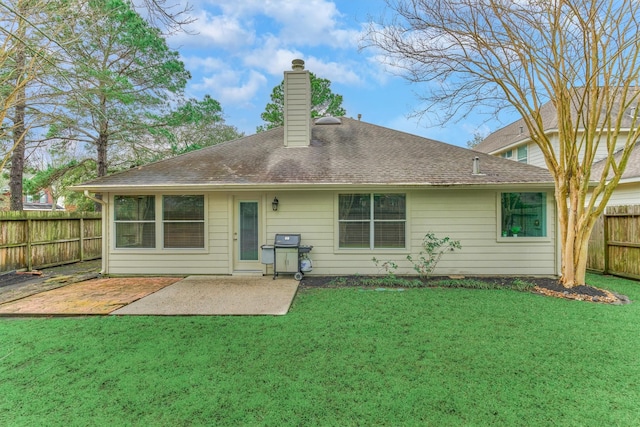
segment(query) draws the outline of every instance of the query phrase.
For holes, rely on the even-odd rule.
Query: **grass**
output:
[[[308,289],[299,293],[289,314],[281,317],[110,317],[15,319],[0,319],[0,426],[124,425],[167,426],[199,425],[262,426],[317,425],[338,426],[361,425],[556,425],[565,426],[640,425],[640,333],[640,304],[613,306],[557,299],[506,290],[483,290],[436,288],[384,292],[351,288],[333,289]],[[628,295],[634,302],[640,299],[640,283],[591,275],[588,283]]]

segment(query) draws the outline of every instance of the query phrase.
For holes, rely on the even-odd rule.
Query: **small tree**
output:
[[[442,256],[447,252],[451,252],[457,249],[461,249],[461,242],[452,240],[448,237],[441,238],[437,238],[434,233],[427,233],[423,239],[422,248],[417,258],[413,258],[411,255],[407,255],[407,260],[413,264],[414,270],[418,273],[421,278],[429,276],[435,269]]]

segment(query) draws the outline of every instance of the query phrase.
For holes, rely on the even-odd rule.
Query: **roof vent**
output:
[[[315,124],[318,125],[337,125],[341,124],[341,120],[338,118],[331,116],[324,116],[326,117],[322,117],[315,120]]]
[[[473,158],[472,173],[474,175],[483,175],[480,171],[480,160],[477,156]]]

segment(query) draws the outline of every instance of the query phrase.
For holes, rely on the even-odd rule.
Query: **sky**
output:
[[[282,81],[284,70],[291,70],[291,61],[298,58],[305,60],[305,68],[320,78],[330,79],[332,92],[342,95],[346,116],[356,118],[361,114],[363,121],[465,147],[476,131],[485,134],[507,124],[495,121],[487,123],[485,117],[470,117],[438,127],[428,117],[419,118],[412,115],[420,106],[419,94],[425,90],[426,86],[411,83],[387,70],[376,58],[374,49],[360,49],[367,22],[381,17],[385,12],[385,2],[380,0],[193,0],[189,2],[194,22],[187,26],[189,34],[182,33],[168,37],[169,46],[179,52],[186,67],[193,76],[187,87],[187,96],[201,99],[207,93],[221,103],[226,123],[249,135],[256,133],[256,127],[264,123],[260,116],[269,102],[272,89]]]

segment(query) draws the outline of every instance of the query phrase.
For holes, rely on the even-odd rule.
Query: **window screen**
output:
[[[163,203],[164,248],[204,248],[204,238],[205,234],[204,219],[204,196],[200,195],[182,195],[178,196],[163,196]]]
[[[115,196],[114,212],[114,216],[116,236],[116,248],[155,248],[156,244],[155,235],[155,196]]]
[[[363,248],[367,249],[400,248],[405,248],[406,206],[406,199],[404,194],[345,194],[339,196],[339,248]]]

